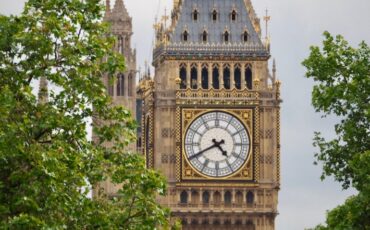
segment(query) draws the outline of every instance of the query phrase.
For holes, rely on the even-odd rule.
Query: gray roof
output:
[[[222,34],[227,30],[230,35],[230,43],[238,43],[243,42],[242,35],[245,30],[248,31],[250,43],[261,43],[260,39],[253,26],[248,13],[244,0],[185,0],[183,3],[178,23],[171,37],[171,42],[177,43],[182,41],[182,35],[186,29],[189,34],[189,42],[197,43],[202,42],[201,35],[205,29],[208,33],[208,43],[223,43],[223,39]],[[194,21],[192,17],[195,8],[199,13],[198,20]],[[230,16],[234,9],[237,13],[236,21],[232,21]],[[214,9],[218,12],[216,22],[212,18],[212,13]]]
[[[154,52],[154,59],[160,55],[187,55],[192,56],[193,54],[204,55],[234,55],[244,57],[249,57],[254,56],[265,57],[269,56],[269,52],[265,47],[262,42],[252,23],[252,18],[256,15],[249,15],[254,13],[253,9],[248,9],[250,2],[243,0],[183,0],[179,10],[179,17],[175,26],[170,33],[170,42],[164,46],[157,47]],[[225,43],[223,35],[227,30],[229,34],[229,42]],[[234,9],[237,14],[236,21],[231,20],[231,14]],[[217,12],[217,20],[213,21],[212,14],[214,8]],[[207,42],[203,42],[202,35],[204,31],[207,31]],[[195,8],[198,12],[198,19],[194,21],[193,16]],[[188,34],[188,41],[183,41],[183,35],[186,30]],[[243,35],[246,30],[248,33],[248,41],[245,43]]]

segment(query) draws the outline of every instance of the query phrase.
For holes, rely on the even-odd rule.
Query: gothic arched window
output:
[[[240,66],[236,66],[234,70],[234,74],[235,88],[237,89],[241,89],[241,73]]]
[[[188,41],[189,37],[189,35],[187,31],[185,30],[183,34],[183,41],[186,41],[184,42]]]
[[[206,31],[205,30],[202,34],[202,40],[203,42],[207,42],[208,38],[208,35]]]
[[[204,204],[208,204],[210,199],[210,195],[208,191],[204,191],[202,195],[202,199]]]
[[[201,80],[202,84],[202,88],[204,89],[208,89],[209,85],[208,78],[208,66],[206,65],[205,64],[202,68],[201,76],[202,78]]]
[[[232,21],[236,21],[237,15],[236,11],[234,9],[231,13],[231,19]]]
[[[131,73],[128,77],[128,96],[131,97],[133,96],[134,80],[132,79],[134,79],[132,74]]]
[[[232,201],[232,195],[230,191],[226,191],[224,195],[224,199],[225,205],[231,205]]]
[[[180,89],[186,89],[186,81],[187,73],[186,66],[187,65],[184,64],[180,65],[180,71],[179,73],[181,81],[180,85]]]
[[[226,89],[230,89],[231,88],[230,75],[230,68],[227,64],[224,68],[223,73],[224,88]]]
[[[180,195],[180,203],[185,204],[189,203],[188,202],[188,193],[186,191],[182,191]]]
[[[247,31],[246,30],[243,34],[243,41],[246,42],[248,41],[248,38],[249,36]]]
[[[198,85],[197,87],[197,83],[198,71],[196,65],[194,64],[191,68],[191,88],[193,89],[197,89]]]
[[[124,94],[124,88],[125,82],[125,78],[123,74],[119,74],[117,77],[117,79],[116,92],[117,96],[123,96]]]
[[[196,21],[198,20],[199,14],[198,10],[196,8],[193,12],[193,20]]]
[[[227,31],[226,30],[223,36],[224,38],[224,42],[227,43],[229,42],[230,38],[229,32]]]
[[[217,65],[216,64],[213,68],[212,78],[213,84],[214,85],[212,85],[214,89],[218,89],[220,88],[219,79],[219,69]]]
[[[252,66],[248,65],[245,70],[245,79],[247,86],[247,87],[250,91],[252,88],[252,80],[253,82],[252,76],[253,78],[252,73],[251,67]]]
[[[252,206],[254,202],[254,196],[253,192],[249,191],[248,191],[246,199],[247,200],[247,204],[248,206]]]

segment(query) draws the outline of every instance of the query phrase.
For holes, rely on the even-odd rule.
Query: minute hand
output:
[[[215,144],[201,151],[196,154],[195,154],[190,157],[189,156],[189,160],[191,160],[197,157],[205,152],[210,150],[211,149],[219,146],[219,143],[215,143]]]

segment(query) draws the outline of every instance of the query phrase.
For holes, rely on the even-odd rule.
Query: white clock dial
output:
[[[185,153],[188,160],[195,169],[204,174],[211,177],[225,177],[230,175],[239,170],[248,158],[250,146],[250,138],[247,130],[237,117],[225,112],[216,111],[203,114],[195,119],[187,129],[185,137]]]

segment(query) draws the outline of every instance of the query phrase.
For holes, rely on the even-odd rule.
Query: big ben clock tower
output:
[[[268,40],[262,42],[261,36],[260,21],[255,13],[250,0],[175,0],[168,28],[166,15],[163,22],[155,25],[156,33],[156,44],[153,56],[153,64],[155,68],[155,78],[146,78],[140,81],[140,90],[143,101],[142,121],[143,133],[143,149],[148,167],[159,170],[167,177],[169,190],[167,196],[158,200],[161,204],[170,207],[174,216],[182,221],[183,229],[255,229],[272,230],[277,213],[278,194],[280,183],[280,85],[275,76],[275,63],[271,75],[268,68],[270,56]]]

